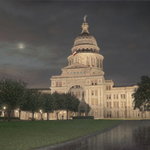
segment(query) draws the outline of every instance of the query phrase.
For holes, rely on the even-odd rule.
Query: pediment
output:
[[[75,63],[73,64],[63,68],[64,69],[69,69],[82,68],[88,68],[86,65],[77,63]]]

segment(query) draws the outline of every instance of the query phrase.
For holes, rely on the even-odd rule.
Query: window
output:
[[[117,108],[119,108],[119,102],[117,102]]]
[[[92,99],[92,105],[94,105],[94,99]]]
[[[109,108],[111,108],[111,102],[109,102]]]
[[[123,102],[121,102],[121,108],[123,108]]]
[[[107,101],[107,107],[108,109],[109,104]]]
[[[121,99],[125,99],[125,94],[121,94]]]
[[[118,99],[118,94],[116,94],[116,99]]]
[[[114,99],[116,99],[116,95],[114,93],[113,97],[114,95]]]
[[[94,95],[94,91],[92,89],[91,94],[92,95]]]
[[[114,99],[118,99],[118,94],[114,94],[113,97]]]
[[[79,74],[79,72],[76,73]]]
[[[114,108],[116,108],[116,102],[114,102]]]
[[[132,107],[134,107],[134,101],[132,104]]]
[[[98,114],[98,110],[96,108],[95,112],[95,116],[96,118]]]
[[[98,94],[98,91],[96,89],[95,91],[95,96],[99,95]]]
[[[109,94],[110,95],[106,95],[106,99],[111,99],[111,95]]]
[[[95,99],[95,105],[98,105],[98,101],[99,100]]]
[[[111,86],[106,86],[106,90],[111,90]]]
[[[95,85],[97,85],[97,80],[95,80]]]
[[[109,95],[109,99],[111,99],[111,95]]]

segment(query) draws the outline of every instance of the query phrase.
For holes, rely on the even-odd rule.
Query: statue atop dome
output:
[[[86,22],[86,19],[87,15],[85,15],[83,19],[84,19],[84,22]]]

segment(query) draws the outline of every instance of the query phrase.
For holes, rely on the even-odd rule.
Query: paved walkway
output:
[[[148,120],[137,120],[133,121],[125,121],[121,124],[118,126],[104,132],[94,135],[88,136],[84,138],[80,138],[73,141],[70,141],[65,143],[52,146],[38,149],[36,150],[150,150],[150,121]]]

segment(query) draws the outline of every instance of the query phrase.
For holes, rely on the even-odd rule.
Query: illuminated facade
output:
[[[114,87],[114,84],[112,80],[105,80],[104,76],[103,65],[103,61],[104,57],[99,53],[100,50],[94,37],[89,33],[88,28],[88,24],[85,19],[82,25],[82,31],[80,35],[75,39],[74,44],[71,50],[73,54],[68,57],[68,66],[62,68],[62,74],[58,76],[51,76],[51,93],[56,91],[59,93],[65,93],[70,92],[81,100],[83,90],[84,91],[85,99],[86,103],[90,104],[91,110],[88,115],[92,115],[96,118],[136,118],[141,117],[146,118],[150,116],[149,112],[142,113],[138,109],[134,111],[134,106],[132,94],[137,86],[118,87]]]

